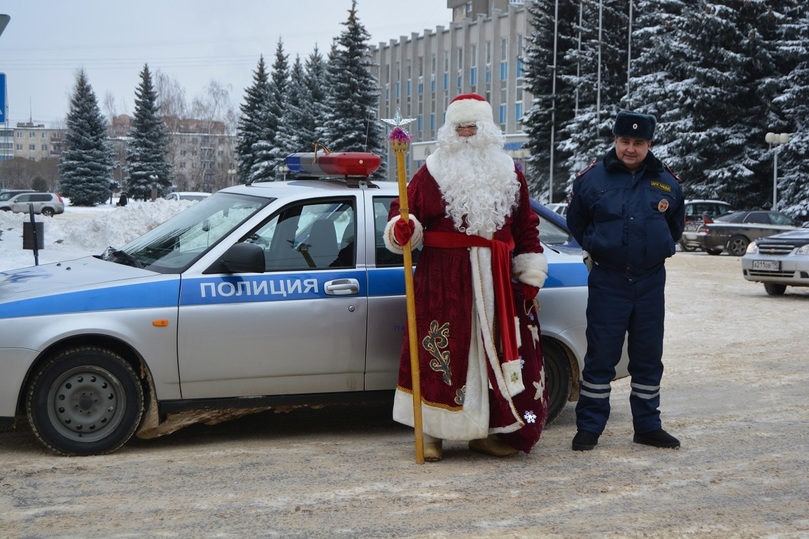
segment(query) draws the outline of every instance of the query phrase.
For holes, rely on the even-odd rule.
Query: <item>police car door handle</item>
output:
[[[324,285],[324,289],[327,295],[349,295],[358,294],[360,289],[358,280],[351,278],[345,279],[338,279],[326,282]]]

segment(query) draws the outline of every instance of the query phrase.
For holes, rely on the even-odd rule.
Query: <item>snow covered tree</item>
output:
[[[569,69],[560,75],[561,79],[575,91],[578,107],[574,115],[561,130],[559,148],[563,155],[569,155],[564,164],[571,175],[567,178],[568,187],[578,171],[586,167],[592,160],[601,158],[612,145],[611,127],[627,88],[628,6],[628,0],[604,0],[603,2],[582,4],[582,26],[575,31],[581,33],[581,49],[569,49],[564,61],[577,67],[572,76]]]
[[[529,136],[525,146],[531,154],[528,163],[527,177],[532,194],[550,202],[564,198],[564,188],[569,175],[564,165],[564,159],[558,148],[560,128],[575,116],[575,92],[566,79],[559,76],[565,74],[571,76],[575,74],[575,64],[563,62],[564,55],[575,52],[577,41],[571,21],[578,21],[579,7],[569,0],[558,1],[558,25],[554,22],[555,4],[553,0],[540,0],[526,4],[535,32],[530,36],[524,57],[524,70],[527,88],[535,98],[523,120],[524,130]],[[549,179],[553,173],[553,196],[548,197]]]
[[[304,104],[307,111],[307,115],[311,116],[314,127],[314,140],[318,140],[319,134],[319,127],[325,125],[326,115],[326,102],[330,87],[327,73],[328,63],[320,53],[316,46],[314,51],[308,56],[305,65],[305,82],[312,100]]]
[[[309,88],[306,83],[306,78],[303,63],[297,56],[291,70],[289,82],[287,89],[286,102],[278,134],[278,147],[282,149],[285,155],[296,152],[312,151],[317,138],[315,131],[314,119],[308,106],[312,99]]]
[[[166,159],[168,140],[163,122],[159,115],[157,97],[152,80],[152,76],[147,63],[140,74],[142,80],[136,91],[135,107],[129,141],[127,147],[127,170],[129,175],[126,187],[130,197],[142,200],[150,199],[152,184],[156,185],[158,197],[167,193],[172,183],[171,169]]]
[[[791,140],[770,152],[768,158],[778,150],[777,209],[801,221],[809,220],[809,7],[806,2],[789,1],[778,3],[769,16],[775,19],[778,25],[776,37],[778,52],[776,56],[780,77],[775,84],[769,121],[766,126],[768,131],[791,134]]]
[[[275,60],[272,67],[269,89],[270,89],[267,119],[270,123],[266,126],[265,137],[266,144],[269,148],[269,161],[265,166],[275,179],[282,179],[282,174],[280,166],[283,165],[288,152],[282,146],[279,140],[279,134],[285,113],[290,74],[288,55],[284,52],[283,43],[280,38],[276,48]]]
[[[629,110],[639,109],[656,116],[658,123],[655,133],[653,152],[658,158],[662,159],[689,185],[690,169],[699,166],[693,154],[681,154],[677,151],[679,142],[684,134],[694,132],[693,118],[686,112],[685,106],[688,100],[693,99],[691,85],[695,82],[690,78],[689,67],[692,57],[680,38],[681,33],[690,14],[698,10],[702,0],[640,0],[636,5],[633,25],[630,67],[631,78],[627,95],[622,105]]]
[[[256,143],[261,139],[266,121],[265,116],[268,110],[269,90],[269,79],[264,59],[262,55],[254,72],[253,84],[245,90],[245,100],[240,109],[241,115],[237,128],[237,143],[236,147],[238,163],[238,172],[242,182],[247,183],[250,179],[250,174],[256,161],[253,148]]]
[[[65,136],[65,148],[61,156],[59,165],[61,194],[70,199],[73,205],[82,206],[93,206],[111,198],[111,174],[114,166],[112,149],[107,136],[106,122],[100,110],[96,96],[87,79],[85,72],[81,70],[77,76],[76,83],[71,99],[70,109],[67,116],[67,130]]]
[[[353,0],[347,21],[342,23],[346,28],[339,37],[329,61],[328,70],[330,90],[327,100],[326,118],[323,131],[326,145],[331,151],[368,151],[381,156],[385,156],[383,128],[377,119],[379,92],[378,80],[372,74],[370,47],[367,43],[371,36],[357,17],[356,0]],[[375,174],[381,178],[384,166]]]

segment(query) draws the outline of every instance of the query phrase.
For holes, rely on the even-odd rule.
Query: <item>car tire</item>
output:
[[[41,214],[44,216],[49,217],[53,217],[55,213],[55,211],[51,208],[46,208],[48,207],[41,209]]]
[[[144,411],[144,392],[134,369],[124,358],[108,349],[86,346],[62,351],[36,369],[32,377],[27,396],[27,413],[29,422],[37,438],[51,450],[64,455],[95,455],[113,452],[127,442],[137,429]]]
[[[786,285],[774,283],[764,283],[764,288],[768,295],[775,296],[779,296],[784,294],[786,290]]]
[[[548,394],[548,402],[547,423],[554,421],[562,411],[568,401],[572,386],[572,377],[571,368],[567,355],[560,345],[548,339],[543,339],[542,344],[545,374]]]
[[[686,252],[692,252],[696,250],[697,248],[693,246],[688,245],[685,241],[681,239],[679,242],[681,249]]]
[[[731,238],[728,243],[727,246],[728,253],[734,256],[743,256],[745,253],[750,242],[745,236],[740,235],[736,235]]]
[[[717,255],[721,254],[722,250],[720,249],[708,248],[704,250],[710,255]]]

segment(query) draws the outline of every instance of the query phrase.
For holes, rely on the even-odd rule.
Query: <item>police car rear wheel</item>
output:
[[[35,372],[28,392],[27,413],[32,429],[41,442],[55,452],[67,455],[85,455],[109,453],[119,448],[132,437],[140,421],[144,408],[143,389],[133,368],[119,355],[109,350],[92,347],[81,347],[63,351],[45,363]]]
[[[548,423],[552,422],[561,412],[568,401],[572,380],[570,363],[564,350],[557,344],[547,339],[543,339],[542,343],[546,380],[548,391]]]

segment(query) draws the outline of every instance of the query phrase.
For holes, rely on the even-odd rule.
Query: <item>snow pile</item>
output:
[[[109,246],[121,247],[194,203],[190,201],[169,201],[160,199],[153,202],[132,202],[126,207],[103,205],[90,208],[69,206],[67,200],[65,213],[51,218],[35,216],[36,221],[44,223],[44,248],[39,251],[39,264],[75,258],[83,256],[100,254]],[[33,250],[22,250],[23,222],[30,222],[30,215],[20,213],[0,212],[0,270],[29,266],[34,264]]]

